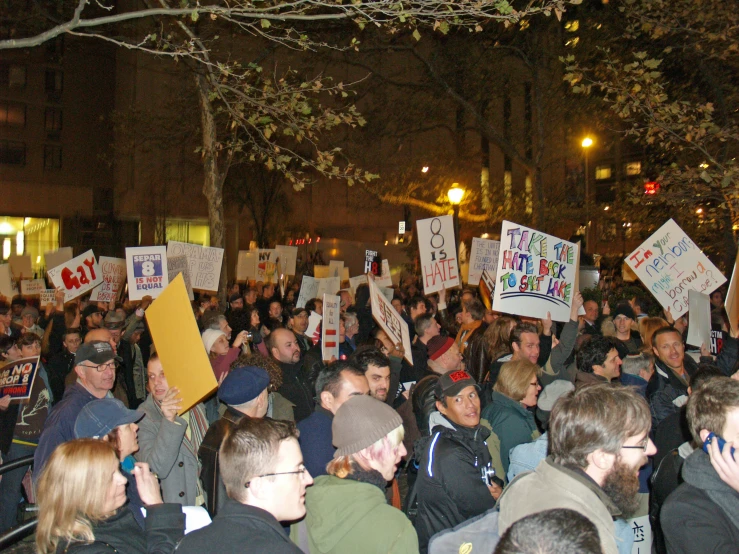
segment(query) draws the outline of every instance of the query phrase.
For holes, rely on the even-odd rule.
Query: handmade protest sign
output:
[[[180,273],[165,289],[146,311],[146,317],[151,335],[168,381],[169,386],[179,388],[182,400],[179,414],[184,413],[216,389],[218,385],[200,335],[182,275]]]
[[[25,296],[33,296],[40,295],[42,291],[46,290],[46,282],[42,279],[35,279],[31,280],[21,280],[21,294]]]
[[[468,284],[471,285],[478,285],[483,271],[488,271],[491,275],[495,280],[495,271],[497,267],[498,258],[500,247],[500,241],[486,239],[473,237],[470,254]]]
[[[341,287],[341,277],[328,277],[326,278],[318,279],[318,287],[316,295],[316,298],[321,298],[323,294],[337,294]]]
[[[665,309],[670,308],[672,316],[676,319],[689,309],[688,291],[692,289],[709,295],[727,280],[724,276],[677,224],[674,220],[670,219],[656,232],[626,258],[626,262],[647,288]]]
[[[569,321],[576,273],[576,261],[579,254],[575,244],[521,225],[504,220],[502,224],[500,254],[498,260],[497,272],[493,303],[493,310],[530,317],[544,318],[549,311],[553,320],[563,322]]]
[[[691,289],[688,291],[689,307],[689,319],[688,334],[686,340],[687,344],[699,347],[704,344],[709,348],[711,341],[711,308],[710,299],[707,294],[703,294]]]
[[[154,298],[158,297],[168,285],[167,252],[165,246],[151,246],[149,247],[132,247],[126,248],[126,257],[128,281],[128,291],[130,300],[139,300],[148,295]]]
[[[102,272],[96,260],[92,249],[66,262],[61,265],[48,270],[48,276],[54,287],[62,289],[65,293],[65,302],[69,301],[80,296],[93,289],[103,281]]]
[[[236,271],[236,280],[239,282],[247,282],[252,279],[255,279],[256,275],[256,251],[239,251],[238,255]]]
[[[349,280],[349,287],[351,291],[352,297],[356,298],[356,290],[359,285],[364,283],[365,285],[367,282],[367,275],[358,275],[360,276],[351,277]]]
[[[495,286],[495,278],[491,273],[483,269],[478,286],[482,301],[487,310],[492,310],[493,297]]]
[[[46,289],[40,292],[40,309],[45,309],[47,305],[51,304],[52,305],[56,305],[56,293],[55,289]]]
[[[171,257],[183,255],[187,257],[190,268],[189,273],[191,285],[193,289],[211,292],[217,292],[220,278],[224,249],[215,247],[208,247],[175,241],[169,241],[166,250],[166,254]]]
[[[9,395],[12,401],[20,401],[30,399],[34,381],[36,376],[39,359],[39,357],[29,357],[5,363],[0,368],[0,398]]]
[[[329,277],[342,277],[343,273],[344,263],[343,261],[335,260],[331,260],[329,263]]]
[[[388,260],[383,258],[381,266],[381,274],[375,277],[375,282],[378,286],[383,287],[392,287],[393,284]]]
[[[2,264],[0,267],[0,294],[8,298],[15,296],[18,292],[9,264]]]
[[[724,336],[723,331],[712,331],[711,332],[709,349],[711,354],[715,356],[719,354],[723,348]]]
[[[334,357],[339,360],[339,335],[340,313],[340,297],[336,295],[323,294],[323,317],[321,329],[322,355],[322,360],[330,360]]]
[[[302,278],[301,287],[296,305],[297,308],[303,308],[308,301],[316,297],[318,291],[319,281],[312,277],[304,275]]]
[[[424,293],[427,295],[443,289],[458,286],[460,281],[453,222],[453,216],[441,216],[417,221],[418,238]]]
[[[315,312],[311,311],[309,317],[308,326],[306,331],[306,335],[315,345],[321,337],[320,329],[319,328],[321,324],[322,320],[322,316]]]
[[[10,255],[8,259],[13,275],[16,280],[26,279],[30,279],[33,277],[33,273],[30,255]]]
[[[370,294],[372,315],[375,320],[385,332],[394,344],[402,343],[405,352],[404,358],[413,366],[413,360],[411,350],[410,336],[407,323],[402,318],[372,279],[369,279]]]
[[[739,251],[737,255],[726,297],[725,306],[731,329],[731,330],[735,335],[739,334],[739,285],[738,287],[739,275],[738,271],[739,265]]]
[[[256,258],[255,277],[257,282],[277,284],[279,275],[277,265],[277,261],[278,255],[276,249],[260,249],[256,251]]]
[[[314,277],[318,279],[322,278],[326,278],[330,277],[329,266],[325,265],[314,265]]]
[[[167,256],[168,274],[168,279],[170,283],[180,274],[182,274],[183,278],[188,294],[190,301],[194,300],[194,295],[190,280],[189,269],[189,263],[186,256]]]
[[[126,260],[120,258],[101,256],[98,261],[103,275],[103,282],[94,289],[90,297],[90,301],[101,301],[107,303],[118,300],[126,280],[127,271]]]
[[[275,248],[280,261],[280,271],[286,275],[296,275],[296,269],[298,248],[293,246],[277,245]]]
[[[57,250],[45,252],[44,257],[47,271],[64,263],[71,260],[73,257],[73,249],[70,247],[62,247]]]
[[[381,262],[379,257],[377,251],[371,250],[365,250],[365,255],[364,274],[371,273],[374,275],[381,275]]]

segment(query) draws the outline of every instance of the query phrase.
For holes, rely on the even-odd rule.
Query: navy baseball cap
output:
[[[217,395],[219,400],[229,405],[236,406],[246,403],[258,397],[269,385],[269,375],[264,369],[254,366],[240,366],[232,369],[228,374],[219,387]]]
[[[144,412],[128,409],[120,400],[113,398],[105,398],[91,401],[83,407],[75,422],[74,433],[76,438],[100,438],[105,436],[116,427],[137,422],[145,416]]]

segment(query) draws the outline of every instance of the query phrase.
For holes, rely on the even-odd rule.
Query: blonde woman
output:
[[[145,531],[136,523],[130,510],[126,509],[126,479],[119,470],[119,462],[114,448],[109,442],[92,439],[78,439],[61,444],[50,457],[38,482],[37,500],[39,512],[36,540],[37,551],[41,554],[70,553],[99,554],[116,552],[136,554],[173,552],[184,531],[184,515],[179,504],[162,504],[157,477],[150,472],[147,464],[137,464],[134,473],[139,494],[147,507],[147,523]]]

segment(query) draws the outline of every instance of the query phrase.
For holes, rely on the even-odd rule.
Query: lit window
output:
[[[625,167],[625,171],[627,176],[635,176],[641,174],[641,164],[640,160],[635,162],[630,162],[626,163]]]
[[[0,102],[0,126],[7,126],[24,127],[26,122],[26,108],[24,104],[11,102]]]
[[[607,165],[601,166],[596,166],[595,171],[595,180],[606,180],[611,178],[612,172],[611,166]]]

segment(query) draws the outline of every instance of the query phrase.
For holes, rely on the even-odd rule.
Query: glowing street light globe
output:
[[[449,200],[452,205],[459,205],[461,202],[466,191],[460,187],[457,183],[454,183],[452,187],[447,194]]]
[[[592,146],[593,145],[593,141],[592,138],[588,137],[587,137],[583,139],[582,144],[581,144],[583,148],[588,148]]]

